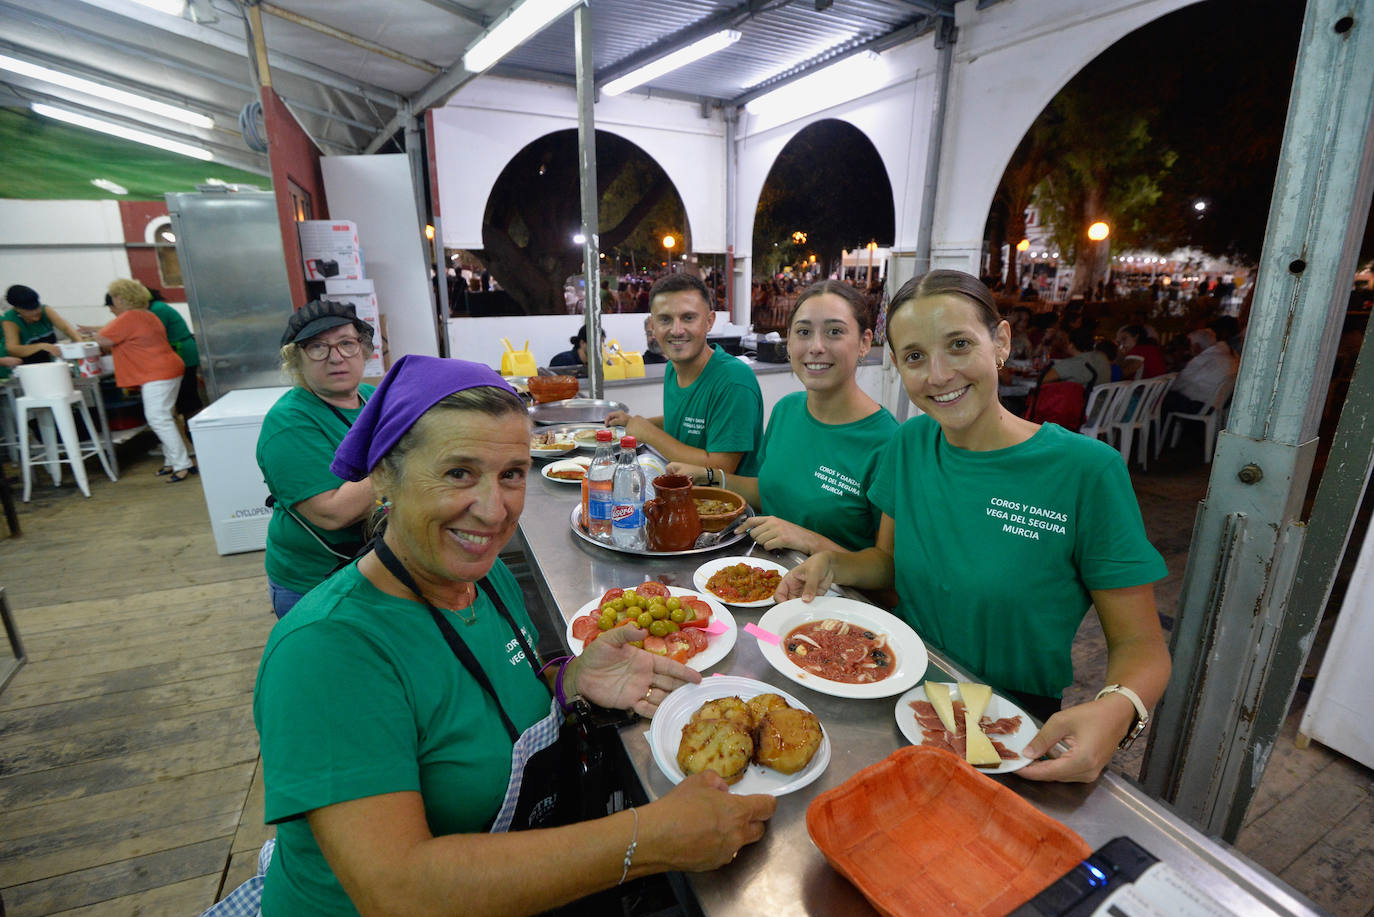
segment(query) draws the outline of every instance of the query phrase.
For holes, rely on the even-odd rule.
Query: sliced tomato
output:
[[[625,590],[620,588],[612,588],[603,595],[597,603],[597,609],[601,608],[606,604],[622,596]]]
[[[709,638],[701,629],[695,628],[686,628],[679,631],[677,635],[691,644],[695,654],[704,651],[709,644]]]
[[[656,581],[646,581],[634,587],[637,593],[642,596],[649,597],[658,596],[666,599],[670,595],[670,591],[668,587]]]
[[[600,633],[599,620],[591,615],[584,615],[574,619],[571,628],[572,637],[585,643],[591,642]]]
[[[690,597],[681,597],[682,606],[691,612],[691,616],[680,624],[682,628],[706,628],[710,623],[712,614],[710,606],[707,602],[701,599]]]
[[[655,637],[651,635],[645,638],[643,642],[645,650],[660,655],[667,655],[668,649],[665,638],[659,637]]]
[[[668,657],[674,661],[682,664],[686,664],[693,654],[688,647],[681,644],[677,644],[672,649],[672,651],[668,653]]]

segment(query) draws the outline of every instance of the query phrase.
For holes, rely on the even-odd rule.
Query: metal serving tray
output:
[[[556,424],[604,424],[607,415],[614,411],[628,411],[627,404],[604,399],[573,398],[531,406],[528,412],[535,423],[543,425]]]

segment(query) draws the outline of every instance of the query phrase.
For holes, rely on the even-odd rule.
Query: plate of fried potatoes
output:
[[[823,773],[831,758],[830,741],[818,719],[795,697],[764,682],[736,676],[707,676],[700,684],[677,688],[658,706],[647,737],[656,765],[674,785],[685,778],[684,762],[688,768],[717,770],[731,782],[730,791],[739,794],[765,793],[779,797],[808,785]]]

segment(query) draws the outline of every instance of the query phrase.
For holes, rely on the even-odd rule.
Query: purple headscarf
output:
[[[485,364],[411,354],[403,357],[393,365],[364,407],[338,448],[329,470],[348,481],[361,481],[430,408],[449,395],[467,389],[487,386],[498,387],[514,394],[515,390],[495,371]]]

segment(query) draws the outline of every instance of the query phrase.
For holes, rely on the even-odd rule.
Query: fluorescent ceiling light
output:
[[[187,5],[187,0],[133,0],[138,4],[175,16],[179,17],[183,15]]]
[[[68,123],[201,160],[208,161],[214,158],[210,151],[201,147],[168,139],[149,133],[42,103],[32,103],[31,108],[35,113]]]
[[[745,106],[750,114],[800,117],[832,106],[856,97],[873,89],[885,76],[885,69],[881,56],[872,51],[863,51],[816,71],[748,101]]]
[[[524,0],[466,51],[463,56],[463,66],[471,72],[479,73],[488,69],[526,40],[552,23],[573,7],[580,5],[584,0]]]
[[[44,67],[0,54],[0,70],[8,71],[154,114],[189,125],[206,129],[214,128],[214,120],[198,113],[93,81]]]
[[[722,30],[648,63],[627,74],[606,83],[600,90],[607,96],[615,96],[667,73],[687,65],[726,48],[738,41],[742,34],[735,30]]]
[[[91,184],[101,189],[117,195],[124,195],[128,194],[128,189],[112,181],[105,179],[92,179]]]

